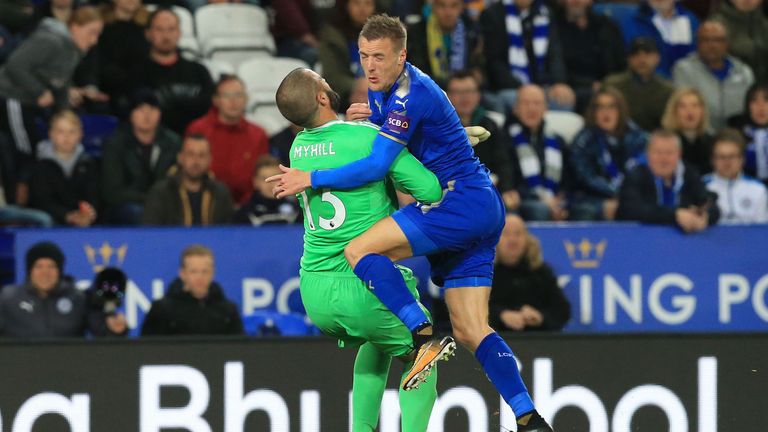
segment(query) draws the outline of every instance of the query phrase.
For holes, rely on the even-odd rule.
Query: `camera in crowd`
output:
[[[91,308],[101,310],[106,315],[113,315],[122,304],[125,294],[127,282],[127,278],[124,272],[117,268],[112,267],[108,267],[96,274],[94,281],[91,287],[88,291],[89,304]]]

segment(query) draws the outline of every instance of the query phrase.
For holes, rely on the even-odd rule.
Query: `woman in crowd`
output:
[[[571,160],[575,183],[571,211],[571,220],[613,220],[618,206],[618,196],[619,188],[626,172],[638,163],[638,159],[642,157],[648,138],[647,134],[629,119],[627,104],[620,92],[610,87],[600,89],[595,93],[588,106],[586,114],[586,126],[574,139],[571,149]]]
[[[360,30],[367,19],[376,12],[376,6],[374,0],[338,0],[336,4],[335,14],[329,25],[324,26],[320,35],[319,60],[323,66],[323,74],[332,88],[339,93],[345,104],[341,108],[343,112],[351,102],[367,102],[367,85],[360,62],[357,43]]]
[[[561,330],[571,317],[570,305],[557,283],[557,278],[551,267],[543,261],[539,240],[528,232],[523,221],[519,216],[511,214],[506,217],[506,223],[497,248],[497,262],[494,268],[494,277],[490,300],[490,323],[493,328],[500,330],[526,331],[531,330]]]
[[[730,121],[731,125],[743,132],[747,144],[746,149],[744,170],[746,174],[757,178],[768,185],[768,83],[755,83],[748,91],[746,96],[744,113]]]
[[[53,116],[50,126],[49,139],[40,143],[38,150],[38,159],[33,168],[30,181],[30,205],[49,214],[57,224],[84,227],[90,226],[96,219],[96,209],[99,192],[99,181],[96,162],[85,151],[81,142],[82,134],[82,125],[78,116],[70,110],[64,110]]]
[[[691,88],[684,88],[676,91],[669,100],[666,106],[662,121],[663,128],[676,132],[681,139],[683,155],[683,160],[697,169],[699,173],[703,175],[712,171],[711,160],[711,151],[713,135],[710,129],[708,111],[702,95],[698,90]]]

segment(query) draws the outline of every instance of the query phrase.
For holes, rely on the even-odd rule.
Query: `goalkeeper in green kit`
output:
[[[392,357],[412,362],[413,341],[410,330],[370,292],[375,286],[367,286],[356,276],[344,257],[344,248],[352,240],[398,208],[394,187],[422,202],[431,203],[441,200],[442,192],[438,179],[404,148],[391,167],[387,179],[349,190],[308,189],[297,196],[304,213],[304,252],[301,260],[300,292],[309,317],[326,334],[339,340],[340,347],[359,347],[354,369],[353,390],[353,432],[373,431],[377,425],[382,398]],[[296,136],[290,151],[291,167],[307,171],[338,167],[368,155],[379,127],[368,123],[343,122],[338,119],[339,97],[319,75],[308,69],[296,69],[287,75],[277,91],[276,98],[279,110],[290,122],[306,128]],[[402,432],[425,432],[436,396],[436,368],[433,373],[418,389],[407,392],[400,390],[400,403],[402,415]],[[418,300],[416,282],[411,271],[404,267],[399,267],[408,286]]]

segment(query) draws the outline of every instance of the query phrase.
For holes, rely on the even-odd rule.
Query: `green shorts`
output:
[[[381,351],[394,357],[406,354],[412,350],[413,343],[411,334],[407,327],[391,312],[378,299],[354,273],[324,272],[310,272],[300,271],[300,290],[303,303],[310,319],[324,334],[338,339],[340,347],[357,347],[366,342],[370,342]],[[416,281],[410,269],[398,266],[403,274],[406,284],[417,299]]]

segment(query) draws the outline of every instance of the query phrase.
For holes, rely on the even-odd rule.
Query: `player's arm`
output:
[[[338,168],[330,170],[316,171],[311,174],[310,181],[312,188],[352,188],[383,179],[388,172],[395,159],[406,145],[423,118],[428,116],[432,107],[421,99],[407,95],[391,99],[386,117],[378,134],[373,142],[371,154],[367,157]]]
[[[383,179],[388,172],[393,162],[404,148],[404,143],[395,140],[390,136],[379,133],[373,141],[371,154],[366,157],[337,168],[325,170],[319,170],[311,172],[311,188],[319,188],[350,189]]]
[[[430,204],[439,201],[442,197],[442,189],[436,176],[422,165],[416,158],[404,149],[397,157],[391,167],[389,174],[394,181],[397,189],[412,196],[419,202]]]

